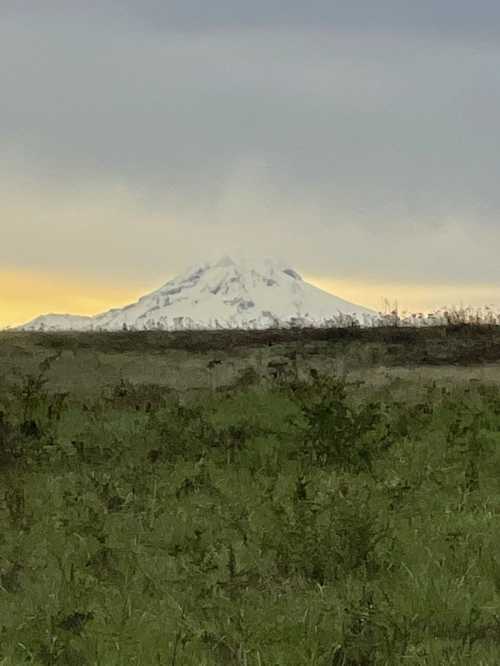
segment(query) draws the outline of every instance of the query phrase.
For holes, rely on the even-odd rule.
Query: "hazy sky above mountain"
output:
[[[415,309],[455,302],[499,302],[500,192],[498,181],[500,160],[500,3],[489,0],[397,0],[336,2],[332,0],[172,1],[79,2],[2,0],[0,12],[0,326],[46,311],[96,312],[126,302],[156,287],[195,261],[247,246],[251,252],[284,256],[301,274],[347,298],[378,309],[384,296]]]

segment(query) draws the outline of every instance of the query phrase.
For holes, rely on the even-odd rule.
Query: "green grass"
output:
[[[340,378],[319,376],[312,384],[298,382],[257,389],[244,383],[237,390],[208,393],[186,401],[159,386],[121,382],[84,399],[76,391],[52,392],[45,381],[52,365],[48,360],[35,374],[3,378],[0,397],[0,665],[78,666],[189,666],[237,664],[250,666],[493,665],[500,663],[500,388],[484,385],[442,387],[429,383],[405,401],[387,387],[351,386]]]

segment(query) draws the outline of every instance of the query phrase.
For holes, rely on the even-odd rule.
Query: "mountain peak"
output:
[[[85,318],[63,315],[41,316],[21,328],[28,330],[62,330],[71,328],[79,330],[119,330],[126,327],[139,330],[162,328],[166,330],[228,328],[265,328],[290,325],[319,326],[348,314],[359,321],[375,316],[375,312],[346,301],[305,282],[289,263],[269,256],[253,257],[239,253],[233,253],[193,265],[155,291],[142,297],[138,301],[123,308],[116,308],[90,318]]]
[[[254,256],[241,252],[235,252],[230,255],[226,254],[212,262],[206,262],[198,267],[235,268],[243,273],[252,271],[266,274],[276,272],[283,272],[296,279],[302,279],[300,275],[291,267],[290,263],[278,258],[269,256]]]
[[[214,265],[217,267],[222,267],[220,268],[226,267],[233,266],[237,265],[237,263],[232,257],[228,255],[225,255],[219,259]]]

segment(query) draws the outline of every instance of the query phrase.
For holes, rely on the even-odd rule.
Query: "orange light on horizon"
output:
[[[41,314],[54,313],[84,315],[95,315],[114,307],[122,307],[137,300],[151,289],[150,287],[137,288],[130,285],[119,286],[92,279],[65,276],[58,274],[30,271],[0,270],[0,328],[19,325],[27,322]]]

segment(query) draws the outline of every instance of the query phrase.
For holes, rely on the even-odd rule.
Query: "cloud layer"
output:
[[[499,239],[500,191],[497,186],[500,100],[500,6],[493,2],[325,2],[302,3],[259,0],[253,3],[125,2],[86,3],[85,12],[54,1],[42,3],[3,2],[0,11],[0,79],[3,85],[0,112],[0,265],[13,270],[60,270],[112,280],[160,281],[207,254],[247,245],[252,252],[285,254],[303,272],[329,278],[428,285],[499,285],[496,251]]]

